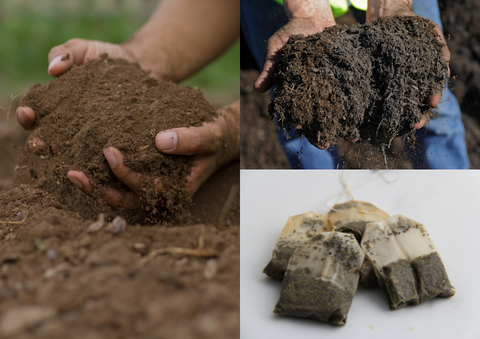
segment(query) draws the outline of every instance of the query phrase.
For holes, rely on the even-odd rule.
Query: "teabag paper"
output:
[[[444,266],[435,246],[423,225],[413,220],[400,215],[396,215],[385,220],[367,224],[361,245],[374,267],[379,283],[388,299],[392,311],[409,305],[413,305],[425,302],[437,296],[442,297],[450,297],[455,294],[455,290],[451,284]]]
[[[302,244],[319,233],[331,230],[331,226],[326,221],[323,215],[312,212],[307,212],[302,214],[290,217],[287,221],[277,241],[273,251],[272,258],[263,271],[267,276],[277,279],[282,280],[287,268],[288,262],[295,248]]]
[[[327,215],[327,219],[333,227],[335,231],[344,232],[350,232],[354,234],[359,243],[362,239],[362,238],[366,224],[370,222],[382,220],[389,217],[389,215],[370,203],[359,201],[351,201],[349,202],[334,205]]]
[[[389,215],[372,204],[367,202],[357,201],[348,202],[334,205],[327,215],[327,219],[333,227],[335,231],[350,233],[354,234],[359,243],[361,242],[366,224],[370,222],[382,220],[389,217]],[[360,284],[367,286],[379,285],[372,265],[366,257],[360,272]]]
[[[364,259],[363,251],[353,235],[337,232],[326,232],[318,235],[296,248],[292,255],[283,281],[279,299],[273,312],[278,314],[312,319],[336,325],[345,325],[348,312],[359,282],[359,270]]]

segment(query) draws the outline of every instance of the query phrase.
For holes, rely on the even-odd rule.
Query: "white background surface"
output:
[[[291,317],[283,317],[272,313],[281,289],[281,282],[269,278],[261,272],[269,261],[276,241],[288,217],[309,211],[326,214],[328,209],[324,203],[318,210],[317,203],[344,189],[340,181],[341,171],[307,171],[241,170],[241,339],[273,338],[277,339],[286,338],[389,338],[447,338],[480,339],[480,171],[388,171],[383,173],[388,180],[397,179],[392,183],[386,182],[379,176],[365,185],[352,190],[355,199],[372,203],[390,215],[402,214],[424,224],[442,257],[451,282],[456,289],[456,295],[450,299],[436,298],[418,306],[412,306],[391,312],[381,289],[359,287],[351,305],[346,326],[338,327],[314,321]],[[352,186],[372,176],[376,172],[354,170],[347,173],[348,182]],[[337,197],[326,202],[330,207],[337,201]],[[345,195],[342,202],[349,200]]]

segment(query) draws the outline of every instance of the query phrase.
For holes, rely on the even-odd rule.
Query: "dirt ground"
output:
[[[83,218],[66,205],[61,203],[51,194],[28,185],[13,188],[13,172],[28,134],[16,125],[14,114],[6,122],[4,110],[0,116],[0,338],[239,338],[239,162],[230,164],[213,175],[194,197],[194,204],[189,210],[193,223],[187,225],[171,222],[166,225],[128,224],[124,232],[114,234],[103,231],[87,234],[87,228],[94,221]],[[227,197],[233,192],[235,197],[226,214],[222,213]],[[151,260],[144,259],[153,252]]]
[[[451,37],[447,42],[452,55],[451,60],[451,67],[452,77],[450,83],[454,93],[459,101],[463,112],[462,119],[465,124],[467,149],[472,169],[480,168],[480,121],[477,114],[480,97],[480,85],[475,74],[480,74],[480,55],[477,50],[480,39],[480,25],[473,24],[480,13],[480,2],[476,0],[463,0],[459,2],[449,2],[441,0],[439,4],[441,10],[442,20],[446,38],[450,33]],[[242,139],[241,160],[241,168],[267,168],[271,164],[280,164],[286,168],[290,168],[288,162],[284,163],[285,157],[277,140],[263,140],[259,143],[259,138],[254,137],[259,133],[264,136],[269,135],[276,135],[276,126],[265,113],[266,107],[269,103],[268,94],[261,95],[252,90],[244,91],[245,86],[251,86],[259,73],[243,42],[242,47],[242,93],[242,120],[241,133]],[[350,143],[341,141],[337,145],[342,158],[344,168],[356,169],[360,168],[379,169],[385,169],[384,155],[381,150],[365,142]],[[403,149],[403,144],[401,138],[396,138],[386,156],[389,169],[407,169],[412,167]],[[337,23],[350,25],[356,22],[351,12],[337,19]],[[243,102],[259,102],[263,100],[263,106],[259,105],[256,111],[253,106],[244,106]],[[243,136],[254,136],[247,139]],[[269,155],[266,159],[264,154]]]

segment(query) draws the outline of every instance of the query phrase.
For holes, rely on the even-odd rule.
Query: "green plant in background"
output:
[[[136,31],[147,20],[147,16],[133,13],[123,6],[118,9],[105,11],[95,9],[92,1],[76,1],[75,8],[65,8],[65,1],[46,1],[44,7],[38,5],[38,2],[24,1],[11,1],[7,4],[0,5],[0,35],[2,39],[0,54],[0,105],[5,106],[9,102],[11,94],[15,95],[27,91],[32,84],[39,83],[45,84],[53,78],[47,74],[48,60],[48,53],[53,46],[64,43],[69,39],[77,37],[81,38],[120,43],[124,41]],[[214,104],[220,105],[239,97],[239,91],[240,45],[238,41],[226,53],[206,68],[182,84],[199,87]]]

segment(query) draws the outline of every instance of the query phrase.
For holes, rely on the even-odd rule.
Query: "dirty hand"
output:
[[[372,21],[380,17],[395,15],[416,16],[412,11],[412,0],[368,0],[368,7],[366,15],[366,21]],[[442,49],[443,55],[443,60],[447,63],[448,71],[448,78],[450,75],[450,53],[445,40],[442,30],[437,24],[433,23],[438,34],[438,40],[444,45]],[[442,92],[437,92],[430,96],[427,103],[431,107],[437,106],[440,102],[442,96]],[[428,122],[426,118],[422,116],[421,120],[414,125],[416,129],[420,129]]]
[[[256,92],[265,92],[273,86],[272,77],[282,49],[291,36],[300,34],[307,35],[322,32],[325,28],[336,25],[328,0],[284,0],[284,5],[286,13],[290,21],[269,38],[266,44],[266,51],[263,68],[259,76],[254,85]]]
[[[208,178],[218,169],[239,156],[240,135],[239,131],[240,103],[238,101],[217,111],[219,115],[214,122],[205,124],[201,127],[177,128],[160,132],[156,135],[155,142],[159,151],[170,154],[193,156],[193,163],[190,174],[188,176],[187,191],[190,198]],[[108,188],[102,195],[105,201],[114,208],[131,209],[139,207],[140,203],[140,198],[143,194],[142,185],[146,179],[144,175],[130,169],[124,165],[122,152],[113,147],[109,147],[102,150],[113,172],[131,191],[124,194],[112,188]],[[71,170],[68,174],[69,180],[86,194],[93,195],[94,189],[87,176],[83,172]],[[157,177],[154,181],[156,191],[161,195],[163,188],[161,180]]]
[[[193,164],[190,173],[187,178],[187,193],[191,197],[199,188],[216,170],[239,157],[240,139],[239,129],[240,125],[240,101],[217,110],[218,116],[214,122],[207,123],[200,127],[177,128],[159,132],[154,139],[157,149],[163,153],[170,154],[193,156]],[[133,209],[140,206],[140,198],[143,194],[142,185],[146,179],[143,174],[132,170],[125,166],[122,153],[114,147],[108,147],[103,150],[104,155],[113,173],[132,190],[124,194],[112,188],[107,188],[102,194],[103,199],[112,207],[123,209]],[[87,195],[93,195],[94,189],[87,176],[82,171],[69,170],[67,174],[70,181]],[[37,154],[44,154],[46,146],[41,139],[29,139],[29,145],[32,151]],[[156,191],[161,195],[163,188],[161,180],[157,177],[154,181]]]
[[[57,77],[65,72],[74,65],[81,65],[91,59],[98,58],[101,54],[106,53],[113,58],[122,58],[135,63],[136,61],[132,54],[124,46],[97,41],[80,39],[72,39],[63,44],[52,48],[49,54],[48,59],[49,63],[48,72],[51,76]],[[30,107],[18,107],[16,112],[17,120],[23,128],[29,130],[33,128],[35,123],[35,115],[33,111]]]

